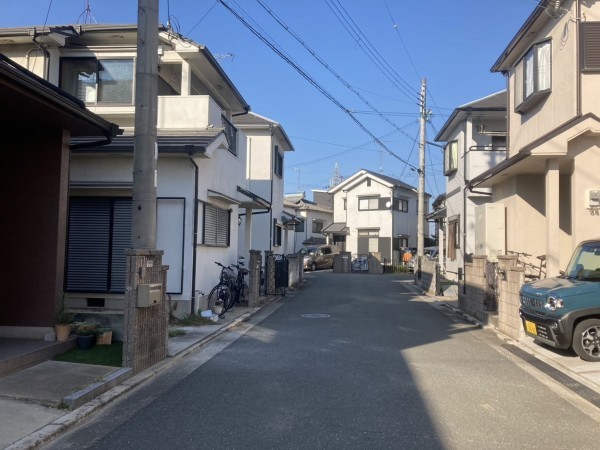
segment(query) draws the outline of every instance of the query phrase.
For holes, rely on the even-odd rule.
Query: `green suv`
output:
[[[557,348],[565,349],[572,348],[582,360],[600,362],[600,239],[583,242],[577,246],[565,272],[558,277],[545,279],[525,284],[520,289],[520,314],[526,334],[536,340]]]

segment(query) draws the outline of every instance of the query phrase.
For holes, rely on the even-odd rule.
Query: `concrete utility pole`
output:
[[[426,140],[425,133],[426,120],[427,116],[426,107],[426,79],[423,78],[421,90],[420,113],[420,134],[419,157],[419,175],[418,198],[418,208],[417,212],[418,220],[417,245],[417,256],[422,257],[424,253],[424,214],[425,210],[424,206],[425,176],[425,144]]]
[[[137,249],[156,249],[156,199],[157,177],[157,152],[156,137],[157,133],[158,51],[158,0],[138,0],[138,46],[136,64],[135,117],[133,184],[132,248]]]

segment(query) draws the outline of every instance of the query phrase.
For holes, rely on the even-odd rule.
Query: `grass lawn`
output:
[[[82,349],[76,348],[68,351],[68,352],[55,356],[52,360],[67,362],[89,364],[121,367],[122,363],[123,342],[113,340],[111,345],[95,345],[89,349]]]

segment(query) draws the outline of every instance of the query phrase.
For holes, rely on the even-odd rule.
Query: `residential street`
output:
[[[109,449],[142,448],[362,448],[596,448],[600,438],[600,416],[597,409],[502,349],[502,341],[494,334],[463,321],[460,317],[435,306],[409,289],[410,276],[337,274],[327,271],[306,274],[307,281],[302,289],[269,306],[234,331],[225,334],[144,385],[119,399],[89,421],[52,443],[47,448],[88,448]]]

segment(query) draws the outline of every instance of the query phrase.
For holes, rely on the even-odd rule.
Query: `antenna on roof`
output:
[[[222,60],[228,58],[234,59],[235,55],[231,53],[227,53],[225,54],[214,54],[215,59],[220,60]]]
[[[96,19],[92,13],[90,5],[90,0],[86,0],[86,6],[84,10],[80,15],[75,23],[79,24],[79,21],[83,18],[82,24],[86,24],[97,23]]]

